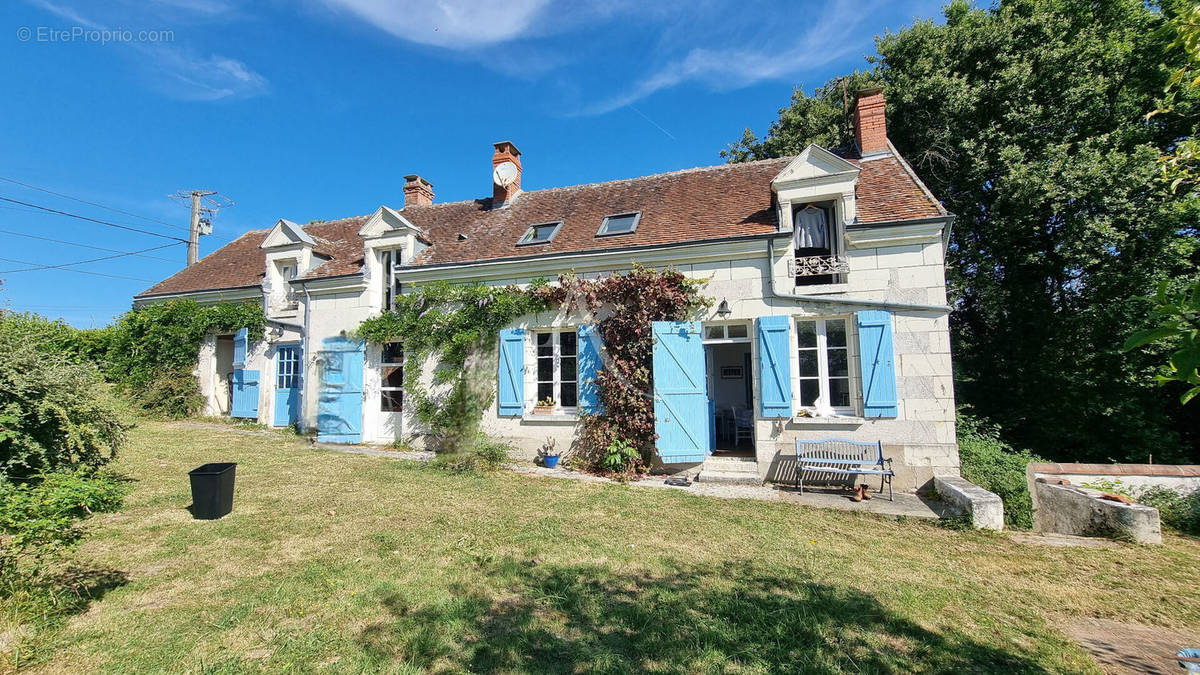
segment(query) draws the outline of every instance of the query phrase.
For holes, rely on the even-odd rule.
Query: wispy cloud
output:
[[[116,42],[113,47],[127,50],[127,55],[138,65],[150,87],[169,97],[189,101],[210,101],[257,96],[269,90],[268,80],[240,60],[219,54],[204,54],[186,45],[171,43]],[[109,23],[87,16],[68,4],[46,0],[31,0],[32,4],[70,23],[97,30],[109,30]],[[193,13],[209,17],[229,12],[233,6],[225,0],[159,0],[158,7],[176,12]],[[110,13],[128,8],[115,4],[105,6]]]
[[[391,1],[387,0],[323,0],[325,5],[334,10],[347,12],[401,39],[415,43],[453,49],[470,49],[507,42],[529,36],[534,23],[551,4],[551,0],[508,0],[501,2],[482,0]]]

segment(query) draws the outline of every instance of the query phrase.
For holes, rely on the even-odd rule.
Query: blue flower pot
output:
[[[544,466],[548,468],[555,468],[559,461],[559,455],[548,455],[543,458]]]

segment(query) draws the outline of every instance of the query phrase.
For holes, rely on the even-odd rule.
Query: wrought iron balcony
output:
[[[831,255],[819,255],[815,256],[795,257],[794,269],[796,277],[805,277],[842,274],[849,273],[849,264],[843,257]]]

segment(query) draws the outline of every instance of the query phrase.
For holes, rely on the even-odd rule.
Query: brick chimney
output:
[[[855,139],[862,156],[868,156],[886,152],[888,148],[885,115],[885,100],[881,88],[871,88],[859,90],[854,115]]]
[[[434,199],[434,194],[431,183],[418,175],[414,174],[405,176],[406,182],[404,186],[405,206],[427,206],[432,204]]]
[[[492,160],[493,170],[493,208],[498,207],[509,201],[520,191],[521,181],[521,168],[520,152],[511,141],[502,141],[494,144],[495,149]],[[507,162],[512,163],[516,168],[515,175],[503,185],[499,182],[502,178],[501,174],[508,169],[497,172],[496,168]]]

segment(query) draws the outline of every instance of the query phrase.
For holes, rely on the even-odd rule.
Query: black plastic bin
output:
[[[192,496],[192,514],[195,519],[218,519],[231,512],[233,503],[236,463],[208,463],[189,472]]]

